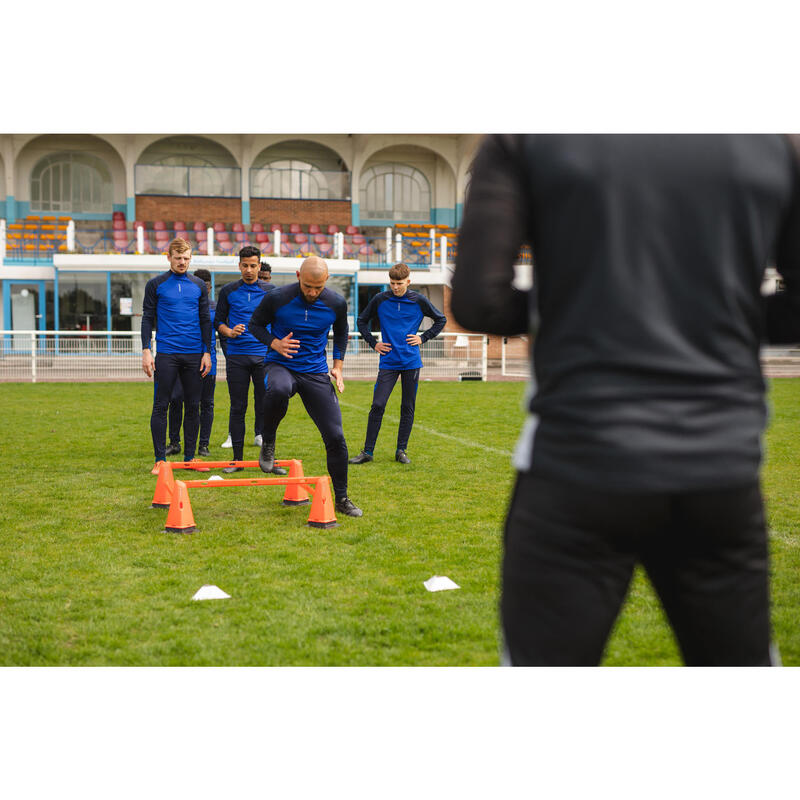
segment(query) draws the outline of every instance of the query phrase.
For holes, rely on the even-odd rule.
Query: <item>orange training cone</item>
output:
[[[159,471],[161,463],[162,464],[167,462],[163,461],[157,461],[151,471],[152,476],[153,475],[157,475]]]
[[[188,489],[183,481],[175,480],[174,490],[167,517],[165,528],[166,532],[181,533],[192,533],[195,529],[195,524],[191,507],[189,500]]]
[[[169,462],[158,462],[159,468],[158,476],[155,490],[151,506],[153,508],[169,508],[174,490],[174,480],[172,467]]]
[[[331,493],[329,476],[325,475],[316,479],[316,484],[313,493],[313,499],[307,524],[312,527],[325,528],[335,527],[338,523],[334,511],[334,505]]]
[[[291,506],[304,505],[310,503],[309,495],[305,487],[299,484],[287,484],[285,492],[282,501],[283,506]],[[297,478],[304,477],[302,462],[296,459],[290,461],[288,477],[293,478]]]

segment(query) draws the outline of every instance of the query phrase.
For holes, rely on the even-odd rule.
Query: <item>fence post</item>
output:
[[[214,229],[210,225],[207,229],[207,255],[212,256],[214,253]]]
[[[75,250],[75,224],[74,220],[70,219],[67,226],[67,250],[71,252]]]
[[[36,353],[36,333],[31,331],[31,361],[32,383],[36,383],[37,374]]]
[[[391,254],[392,246],[391,248],[392,240],[392,228],[387,226],[385,231],[386,243],[386,256],[387,264],[391,262]]]
[[[336,239],[337,259],[342,260],[344,256],[343,246],[344,242],[343,238],[344,234],[340,231],[335,234]]]
[[[447,254],[447,236],[442,235],[440,239],[440,268],[445,271],[447,260],[446,261]]]
[[[144,254],[144,230],[142,225],[138,225],[136,230],[137,254]]]
[[[397,233],[395,241],[395,262],[398,263],[402,261],[402,237],[400,233]]]
[[[275,230],[273,233],[273,240],[274,242],[273,253],[276,257],[280,257],[281,243],[281,231]]]
[[[484,381],[488,381],[488,343],[489,339],[487,335],[482,337],[483,342],[482,349],[482,376]]]

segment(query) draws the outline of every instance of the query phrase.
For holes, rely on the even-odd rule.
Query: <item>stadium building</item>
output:
[[[193,269],[202,266],[212,271],[215,295],[224,284],[239,277],[236,252],[247,243],[258,246],[271,266],[276,285],[293,281],[301,258],[313,253],[325,257],[331,270],[331,286],[348,298],[351,322],[372,295],[386,287],[388,266],[402,259],[413,269],[413,286],[449,315],[448,272],[453,263],[469,168],[480,137],[475,135],[316,134],[312,135],[0,134],[0,179],[5,190],[0,196],[0,331],[138,331],[143,292],[147,280],[166,269],[165,247],[175,235],[188,239],[194,248]],[[458,330],[451,320],[447,330]]]

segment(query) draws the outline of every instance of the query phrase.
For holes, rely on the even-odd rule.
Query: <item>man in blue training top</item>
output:
[[[212,336],[211,357],[211,370],[202,380],[199,412],[200,416],[198,448],[197,453],[201,456],[210,456],[209,445],[214,416],[214,402],[217,368],[217,357],[215,343]],[[183,416],[184,395],[181,381],[176,381],[171,395],[168,416],[169,444],[165,452],[167,456],[180,454],[180,432]],[[212,319],[216,306],[211,293],[211,274],[207,269],[195,269],[193,274],[204,281],[209,295],[209,313]]]
[[[387,402],[399,376],[401,382],[401,407],[395,460],[404,464],[411,463],[406,451],[413,424],[419,373],[421,367],[420,344],[439,335],[446,322],[446,317],[424,296],[408,288],[410,283],[410,270],[406,264],[398,263],[389,270],[390,289],[373,297],[358,317],[357,326],[363,338],[380,356],[378,376],[375,384],[372,404],[369,414],[364,449],[348,463],[360,464],[372,461],[376,442]],[[381,333],[380,343],[370,332],[370,319],[378,317]],[[432,326],[421,334],[417,333],[421,320],[427,316],[433,320]]]
[[[239,251],[239,269],[242,276],[240,280],[226,284],[220,292],[213,324],[220,335],[228,339],[226,356],[227,380],[230,398],[229,430],[231,435],[234,460],[243,460],[245,425],[249,388],[252,379],[254,387],[256,416],[263,414],[266,345],[254,337],[247,329],[252,314],[267,294],[275,291],[275,287],[258,278],[260,267],[260,250],[248,244]],[[227,473],[241,471],[243,467],[229,466],[222,470]],[[275,474],[286,474],[286,470],[274,466],[272,470]]]
[[[187,462],[194,458],[199,426],[199,406],[201,391],[201,379],[210,372],[212,330],[208,307],[208,293],[204,281],[187,273],[192,253],[190,244],[182,238],[175,238],[169,244],[167,256],[170,270],[147,281],[145,288],[142,312],[142,369],[148,377],[154,376],[154,400],[150,423],[156,462],[165,461],[165,445],[167,422],[167,411],[175,381],[180,380],[183,386],[186,411],[184,426],[184,457]],[[151,341],[154,323],[157,327],[156,335],[157,353],[154,360],[151,349]]]
[[[327,466],[334,489],[336,511],[349,516],[360,517],[363,513],[347,496],[348,451],[342,427],[340,407],[330,378],[334,379],[339,393],[344,390],[342,367],[348,339],[347,304],[342,296],[324,287],[328,277],[328,267],[323,259],[313,256],[305,259],[297,272],[298,282],[281,287],[267,294],[251,317],[249,331],[260,341],[267,345],[264,414],[262,433],[263,441],[258,462],[263,472],[273,471],[275,456],[275,439],[278,426],[288,410],[288,401],[295,393],[299,394],[309,415],[321,433],[327,454]],[[326,352],[328,332],[333,327],[333,365],[329,371]]]

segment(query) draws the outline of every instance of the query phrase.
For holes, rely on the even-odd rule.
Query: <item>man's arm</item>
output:
[[[272,292],[265,294],[265,295],[251,316],[248,326],[249,332],[257,339],[268,347],[271,347],[273,341],[276,337],[267,328],[274,320],[275,307],[272,299],[276,293]]]
[[[434,338],[441,332],[445,325],[447,320],[445,315],[434,306],[426,296],[420,294],[420,307],[424,315],[432,319],[434,324],[420,335],[421,343]]]
[[[337,360],[343,360],[347,348],[349,332],[349,328],[347,320],[347,303],[343,299],[337,305],[335,310],[336,316],[332,327],[333,333],[333,355],[334,365]]]
[[[245,332],[245,325],[241,323],[232,328],[227,325],[230,309],[230,305],[228,299],[228,293],[224,287],[219,296],[217,307],[214,319],[214,326],[218,332],[222,337],[235,338]]]
[[[528,332],[528,293],[513,288],[514,271],[513,267],[526,236],[528,207],[527,193],[523,182],[526,174],[522,163],[519,137],[504,135],[491,135],[482,142],[473,164],[471,181],[465,201],[464,216],[458,239],[458,252],[452,283],[452,309],[455,320],[468,330],[504,335],[516,335]]]
[[[783,223],[776,250],[776,267],[783,280],[785,290],[777,294],[769,296],[765,299],[766,318],[766,334],[768,342],[775,344],[782,344],[800,342],[800,149],[796,137],[790,137],[793,172],[793,189],[791,202]]]
[[[155,284],[151,278],[146,284],[143,301],[142,314],[141,334],[142,344],[142,369],[148,377],[152,377],[154,370],[154,360],[151,349],[151,345],[153,326],[156,316],[156,308],[157,296]]]

